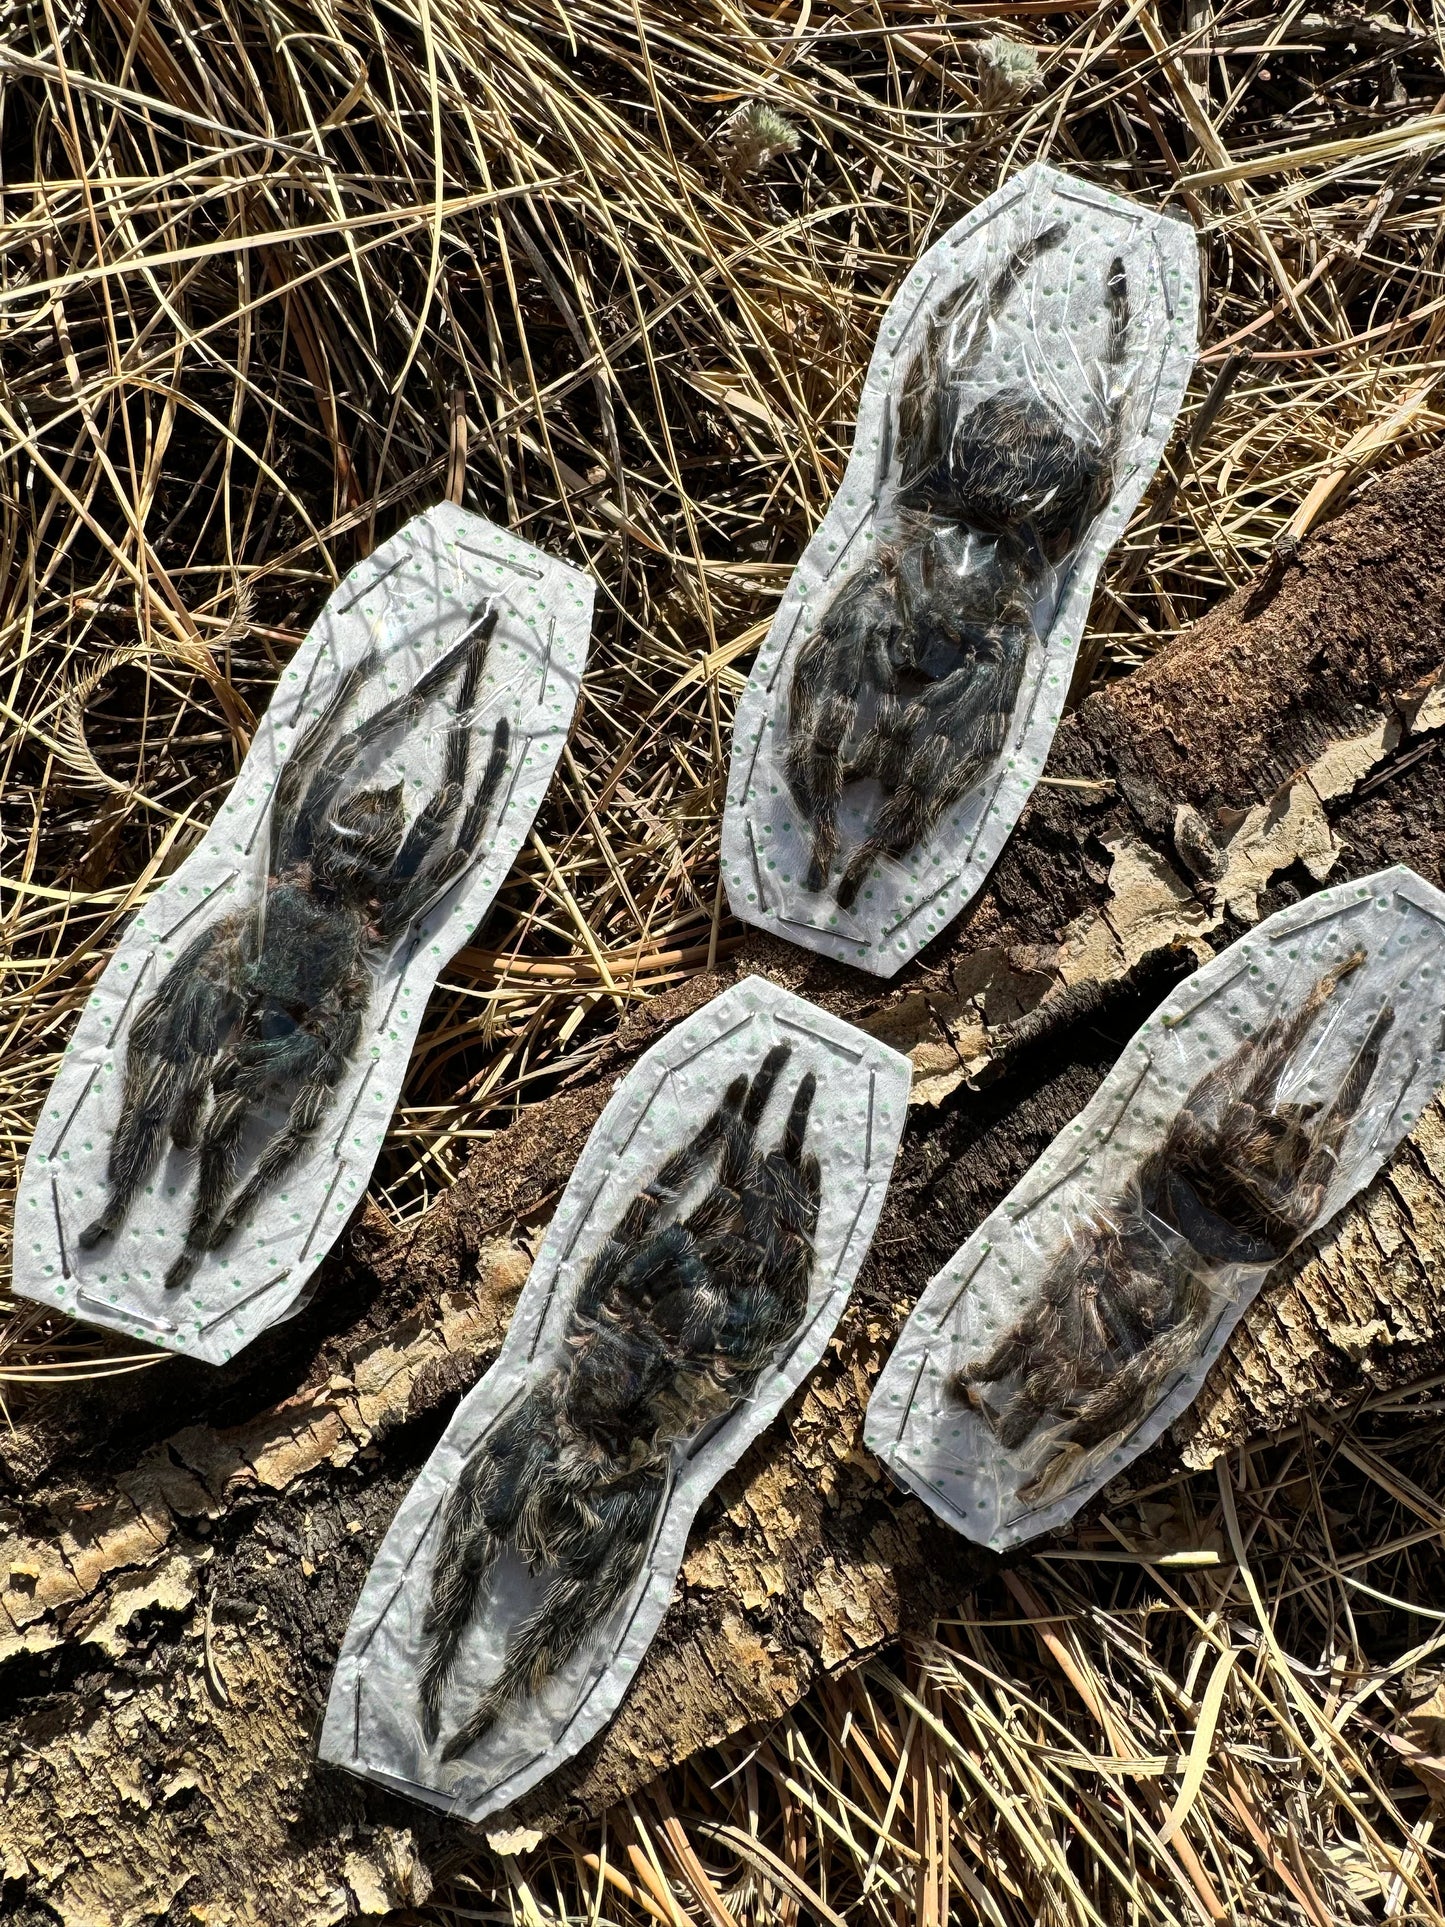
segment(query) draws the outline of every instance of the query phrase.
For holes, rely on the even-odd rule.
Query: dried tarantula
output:
[[[490,603],[477,613],[463,638],[403,694],[342,735],[336,730],[347,705],[382,665],[376,646],[351,668],[281,769],[270,810],[268,884],[259,901],[208,926],[181,953],[130,1028],[119,1119],[108,1155],[108,1201],[79,1239],[89,1249],[119,1228],[168,1137],[179,1148],[199,1147],[197,1194],[183,1249],[165,1275],[168,1288],[185,1283],[205,1252],[219,1248],[308,1143],[361,1042],[372,991],[372,966],[411,922],[428,910],[471,859],[503,773],[509,746],[509,723],[497,722],[487,766],[469,802],[465,797],[472,742],[472,710],[499,609]],[[352,786],[368,751],[390,732],[415,721],[461,666],[461,678],[446,744],[443,781],[408,827],[400,782],[385,788]],[[266,1142],[247,1181],[231,1195],[238,1156],[248,1125],[269,1097],[292,1093],[285,1125]]]
[[[1281,1102],[1279,1087],[1320,1012],[1365,954],[1360,950],[1317,982],[1295,1015],[1277,1017],[1193,1087],[1159,1149],[1146,1158],[1114,1208],[1080,1229],[1052,1264],[1037,1299],[987,1356],[962,1368],[949,1389],[984,1413],[1004,1448],[1015,1450],[1045,1423],[1054,1453],[1019,1496],[1030,1503],[1065,1485],[1084,1453],[1139,1422],[1171,1376],[1190,1357],[1222,1289],[1220,1275],[1230,1265],[1272,1266],[1315,1227],[1348,1129],[1375,1074],[1395,1012],[1384,1005],[1329,1104]],[[977,1388],[1009,1380],[1017,1386],[999,1411]]]
[[[806,1310],[820,1195],[819,1161],[802,1149],[816,1086],[811,1072],[799,1080],[778,1149],[759,1151],[755,1133],[791,1049],[779,1044],[768,1052],[754,1078],[738,1077],[696,1136],[670,1158],[624,1213],[588,1268],[567,1326],[562,1361],[484,1438],[463,1470],[446,1508],[424,1622],[420,1706],[426,1740],[434,1743],[456,1654],[501,1555],[512,1552],[543,1582],[541,1601],[512,1639],[497,1677],[443,1750],[455,1759],[484,1735],[510,1703],[537,1692],[627,1594],[643,1567],[668,1495],[674,1461],[750,1394],[761,1372],[796,1335]],[[716,1177],[692,1212],[679,1216],[685,1194],[717,1159]]]
[[[970,405],[965,396],[998,316],[1032,262],[1064,241],[1069,229],[1059,222],[1020,245],[991,279],[976,310],[964,311],[972,288],[957,289],[932,315],[904,377],[898,420],[896,514],[900,534],[843,583],[799,656],[791,683],[785,775],[794,802],[813,829],[808,889],[826,887],[839,847],[838,813],[845,786],[872,778],[882,793],[870,832],[846,863],[834,889],[846,909],[880,857],[902,858],[976,785],[1004,745],[1030,648],[1037,640],[1035,610],[1057,599],[1057,572],[1111,494],[1125,415],[1130,299],[1124,260],[1114,257],[1107,276],[1103,393],[1087,399],[1095,418],[1072,425],[1059,405],[1023,385],[1009,385]]]

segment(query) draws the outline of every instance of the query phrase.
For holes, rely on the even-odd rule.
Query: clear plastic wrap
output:
[[[1445,1078],[1445,896],[1402,866],[1322,892],[1270,918],[1199,971],[1140,1030],[1089,1105],[923,1292],[870,1401],[865,1439],[898,1479],[966,1536],[1001,1550],[1061,1524],[1185,1410],[1268,1271],[1374,1178]]]
[[[14,1281],[18,1293],[202,1359],[219,1363],[291,1310],[366,1188],[436,975],[484,917],[541,802],[572,719],[588,648],[593,590],[589,578],[475,515],[446,504],[421,514],[347,576],[287,668],[233,788],[201,844],[139,910],[86,1004],[44,1109],[18,1197]]]
[[[399,1510],[371,1570],[338,1659],[321,1744],[322,1757],[474,1820],[499,1811],[582,1745],[611,1718],[665,1610],[697,1506],[814,1368],[845,1305],[877,1219],[905,1116],[911,1067],[898,1053],[760,978],[750,978],[717,998],[650,1049],[615,1093],[589,1139],[536,1259],[498,1360],[465,1401]]]
[[[1065,699],[1097,572],[1154,472],[1182,399],[1197,344],[1195,238],[1187,226],[1041,164],[1028,167],[950,230],[920,259],[886,312],[865,383],[851,458],[841,487],[785,592],[737,713],[723,840],[725,882],[735,914],[801,944],[888,977],[946,925],[981,886],[1042,770]]]

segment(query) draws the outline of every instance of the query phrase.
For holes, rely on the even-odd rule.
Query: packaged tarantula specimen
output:
[[[1268,1275],[1375,1177],[1445,1079],[1445,896],[1403,866],[1327,890],[1273,916],[1198,971],[1141,1029],[1090,1104],[924,1291],[871,1400],[865,1437],[897,1478],[967,1536],[1001,1550],[1062,1523],[1188,1407],[1232,1330]]]
[[[917,263],[886,312],[863,390],[850,465],[781,602],[737,713],[724,832],[724,872],[734,912],[798,943],[888,977],[938,933],[978,891],[1041,773],[1065,699],[1097,572],[1155,470],[1183,396],[1196,347],[1196,241],[1187,226],[1041,164],[1027,168],[944,235]]]
[[[577,1165],[527,1281],[498,1360],[465,1401],[398,1513],[372,1567],[337,1664],[321,1744],[322,1757],[474,1820],[501,1811],[610,1720],[655,1632],[671,1595],[690,1524],[701,1502],[813,1369],[845,1305],[879,1213],[906,1112],[911,1067],[897,1052],[758,977],[720,995],[649,1050],[611,1098]]]
[[[289,1312],[366,1189],[436,975],[485,915],[539,806],[574,712],[591,629],[591,580],[479,517],[446,504],[416,517],[338,586],[283,676],[230,794],[200,845],[140,908],[86,1005],[62,1062],[27,1163],[18,1208],[14,1285],[24,1296],[216,1363]]]

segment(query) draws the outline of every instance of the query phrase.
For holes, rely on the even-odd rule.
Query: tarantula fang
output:
[[[816,1085],[812,1072],[799,1079],[777,1148],[764,1152],[756,1142],[760,1121],[791,1051],[777,1044],[751,1079],[739,1075],[705,1123],[627,1207],[589,1264],[565,1331],[560,1360],[480,1442],[464,1467],[446,1505],[422,1629],[420,1720],[428,1745],[435,1742],[457,1653],[500,1558],[511,1553],[542,1583],[540,1601],[512,1636],[496,1678],[442,1750],[447,1761],[466,1753],[518,1699],[535,1695],[630,1592],[647,1558],[671,1485],[676,1457],[748,1397],[763,1370],[797,1334],[806,1310],[820,1197],[820,1164],[803,1148]],[[685,1201],[705,1176],[709,1187],[690,1211]]]
[[[499,604],[482,606],[462,637],[407,691],[340,735],[341,717],[384,660],[378,645],[353,665],[282,767],[270,805],[268,882],[256,902],[209,925],[181,952],[133,1023],[128,1040],[119,1119],[109,1151],[105,1208],[80,1234],[80,1246],[90,1250],[118,1229],[169,1139],[198,1153],[197,1191],[184,1246],[165,1276],[168,1289],[186,1283],[204,1254],[220,1247],[311,1140],[362,1039],[376,964],[400,934],[436,902],[472,858],[505,769],[511,734],[505,717],[496,724],[485,770],[468,800],[473,711]],[[461,676],[447,734],[442,782],[408,826],[401,783],[371,788],[357,783],[365,755],[390,732],[414,723],[460,668]],[[286,1122],[264,1145],[247,1180],[232,1192],[244,1135],[267,1099],[290,1092]]]
[[[1139,1423],[1177,1369],[1193,1355],[1231,1265],[1273,1265],[1316,1227],[1347,1131],[1375,1075],[1395,1012],[1383,1006],[1329,1102],[1286,1102],[1279,1095],[1283,1079],[1341,980],[1365,960],[1361,949],[1318,980],[1294,1014],[1276,1017],[1194,1085],[1158,1149],[1144,1159],[1120,1197],[1076,1230],[1055,1258],[1033,1303],[986,1356],[967,1365],[950,1380],[950,1394],[979,1410],[1005,1449],[1016,1450],[1046,1424],[1051,1455],[1018,1496],[1031,1504],[1067,1484],[1084,1455]],[[998,1408],[979,1389],[1008,1381],[1015,1388]]]
[[[1098,419],[1071,424],[1060,404],[1016,381],[971,402],[970,388],[999,316],[1030,266],[1067,237],[1068,227],[1056,222],[1016,247],[982,292],[962,285],[930,316],[904,375],[899,408],[892,537],[842,583],[798,656],[790,686],[784,773],[791,797],[812,830],[807,889],[827,889],[840,848],[839,810],[847,787],[872,779],[879,791],[870,829],[845,862],[833,892],[847,909],[880,858],[904,859],[981,780],[1004,748],[1030,651],[1038,641],[1036,616],[1058,602],[1061,568],[1109,498],[1123,431],[1131,305],[1124,259],[1115,256],[1106,277],[1102,394],[1086,397]]]

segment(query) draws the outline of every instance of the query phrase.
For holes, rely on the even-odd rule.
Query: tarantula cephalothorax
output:
[[[309,1142],[361,1041],[372,990],[372,967],[407,926],[433,904],[472,858],[505,767],[510,731],[505,718],[496,723],[486,769],[467,800],[475,699],[499,608],[490,602],[475,615],[465,635],[405,693],[340,735],[342,713],[382,664],[375,647],[352,667],[282,767],[270,808],[268,882],[257,902],[208,926],[183,950],[133,1023],[128,1042],[119,1120],[110,1146],[105,1209],[81,1234],[80,1245],[91,1249],[119,1227],[169,1138],[177,1147],[198,1149],[197,1192],[184,1246],[165,1276],[169,1288],[186,1282],[204,1253],[221,1245]],[[388,733],[415,722],[460,668],[461,677],[447,738],[442,782],[408,827],[401,783],[382,788],[357,786],[363,760]],[[289,1097],[286,1122],[265,1144],[244,1184],[232,1194],[238,1157],[248,1126],[269,1097]]]
[[[458,1649],[502,1554],[513,1553],[542,1584],[540,1602],[511,1638],[499,1674],[443,1749],[446,1760],[466,1752],[515,1700],[536,1693],[628,1593],[645,1563],[670,1487],[675,1459],[750,1394],[761,1372],[797,1334],[806,1310],[820,1197],[820,1164],[803,1146],[816,1083],[811,1072],[799,1080],[778,1148],[762,1153],[755,1142],[759,1123],[791,1050],[772,1047],[753,1078],[738,1077],[696,1136],[670,1158],[630,1205],[591,1261],[567,1324],[560,1363],[478,1444],[445,1508],[422,1633],[421,1714],[427,1741],[434,1742]],[[715,1163],[715,1177],[700,1201],[683,1217],[685,1196]]]
[[[838,904],[847,908],[880,857],[904,857],[979,781],[1003,748],[1036,630],[1035,614],[1057,600],[1059,571],[1111,494],[1126,408],[1130,296],[1123,259],[1114,257],[1106,279],[1102,389],[1073,423],[1052,399],[1016,384],[970,402],[968,393],[999,316],[1031,264],[1065,240],[1068,228],[1050,225],[1014,250],[975,303],[967,284],[942,303],[931,317],[905,374],[898,411],[893,539],[844,582],[800,653],[791,681],[785,775],[794,803],[812,828],[809,889],[825,888],[839,850],[839,807],[846,786],[872,778],[882,793],[867,836],[847,861],[834,888]]]
[[[1152,1407],[1170,1376],[1190,1358],[1221,1295],[1227,1266],[1272,1266],[1316,1226],[1348,1128],[1372,1081],[1395,1013],[1384,1005],[1328,1104],[1281,1102],[1282,1079],[1341,979],[1365,960],[1361,950],[1318,981],[1294,1015],[1277,1017],[1193,1087],[1159,1149],[1147,1156],[1117,1204],[1080,1229],[1052,1264],[1037,1298],[988,1355],[959,1371],[949,1389],[983,1413],[1005,1449],[1017,1449],[1043,1424],[1054,1453],[1018,1497],[1030,1503],[1064,1486],[1084,1454],[1136,1424]],[[1004,1381],[1016,1387],[998,1410],[977,1389]]]

